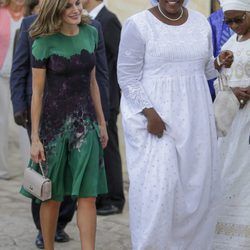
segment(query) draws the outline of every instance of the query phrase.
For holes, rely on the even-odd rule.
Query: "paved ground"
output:
[[[10,181],[0,180],[0,250],[32,250],[36,249],[34,242],[37,233],[32,220],[30,206],[30,200],[23,197],[18,193],[21,184],[23,167],[19,147],[17,140],[17,130],[12,124],[12,129],[10,139],[10,149],[9,151],[10,167],[14,176]],[[130,244],[130,239],[128,225],[128,209],[127,202],[124,211],[122,215],[116,215],[104,217],[98,217],[96,250],[127,250],[131,249]],[[54,248],[57,250],[80,250],[80,244],[75,217],[72,222],[67,226],[66,231],[71,236],[71,241],[67,243],[57,243]],[[127,174],[124,169],[124,179],[126,198],[128,187]],[[122,139],[121,142],[122,155],[124,155],[123,144]]]

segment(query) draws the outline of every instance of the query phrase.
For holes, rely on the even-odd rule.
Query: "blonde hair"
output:
[[[38,16],[35,21],[32,25],[30,29],[30,36],[33,38],[49,35],[59,32],[61,28],[62,24],[62,15],[68,3],[68,0],[43,0],[41,6]],[[90,19],[88,15],[86,15],[82,14],[81,24],[89,23]]]

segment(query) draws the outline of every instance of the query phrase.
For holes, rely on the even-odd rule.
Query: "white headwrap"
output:
[[[231,10],[240,11],[250,11],[250,0],[222,0],[221,3],[221,7],[222,5],[223,12]]]
[[[159,0],[150,0],[150,1],[152,5],[152,6],[156,6],[158,4]],[[184,0],[184,1],[183,5],[186,6],[188,4],[189,0]]]

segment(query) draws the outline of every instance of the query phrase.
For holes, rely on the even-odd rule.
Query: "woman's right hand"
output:
[[[34,163],[38,163],[42,161],[43,161],[47,160],[45,159],[45,155],[43,145],[39,139],[32,141],[31,146],[31,158]]]
[[[106,123],[104,122],[99,125],[100,135],[100,141],[103,149],[107,146],[108,140],[108,135],[106,125]]]
[[[225,51],[221,51],[221,53],[219,55],[219,61],[221,62],[221,66],[224,66],[226,68],[230,68],[234,60],[234,56],[232,51],[228,50],[223,50]]]
[[[143,113],[146,117],[148,121],[147,129],[149,133],[150,133],[157,136],[157,137],[161,138],[163,134],[164,130],[166,130],[165,124],[164,123],[161,118],[155,110],[154,108],[145,108],[143,111]]]

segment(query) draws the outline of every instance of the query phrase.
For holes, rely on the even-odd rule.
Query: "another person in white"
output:
[[[223,166],[222,175],[224,187],[223,203],[217,225],[213,249],[228,250],[228,249],[239,250],[250,250],[250,239],[249,235],[250,225],[250,100],[250,9],[250,0],[223,0],[222,5],[224,13],[224,22],[228,24],[235,33],[222,48],[231,50],[234,54],[234,62],[231,69],[226,70],[229,85],[238,99],[241,105],[239,110],[226,137],[219,140],[219,149],[221,153]]]
[[[25,0],[7,0],[4,4],[0,6],[0,22],[1,26],[0,31],[0,179],[7,179],[11,178],[8,163],[8,143],[9,123],[10,105],[10,90],[9,81],[12,62],[13,52],[14,39],[16,31],[20,26],[24,13],[25,7],[24,9]]]
[[[176,1],[170,0],[159,0],[158,5],[150,9],[139,13],[129,18],[123,27],[118,60],[118,78],[122,93],[121,107],[125,137],[128,172],[130,181],[129,200],[130,222],[133,250],[205,250],[210,248],[215,228],[218,196],[220,195],[220,168],[217,155],[217,138],[212,103],[207,80],[216,77],[219,66],[215,61],[212,54],[211,31],[206,18],[198,12],[183,7],[183,0]],[[229,67],[232,62],[232,54],[228,51],[220,53],[219,60],[222,65]]]

